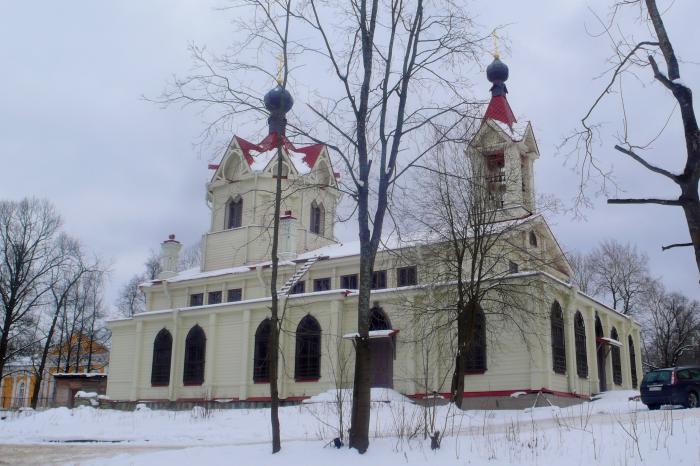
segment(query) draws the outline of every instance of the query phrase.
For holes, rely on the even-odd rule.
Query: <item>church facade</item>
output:
[[[180,245],[173,235],[162,244],[162,272],[157,279],[142,285],[147,311],[109,323],[112,335],[107,394],[112,400],[133,401],[141,400],[164,401],[202,400],[269,401],[268,366],[270,320],[270,251],[278,134],[272,133],[258,145],[234,136],[207,186],[207,201],[212,219],[203,241],[201,266],[193,270],[175,271]],[[543,215],[536,212],[534,164],[540,155],[530,123],[518,126],[506,98],[507,67],[497,58],[487,71],[493,96],[468,153],[478,158],[495,184],[503,220],[517,223],[508,236],[521,247],[507,262],[509,279],[538,288],[530,293],[529,332],[516,325],[496,325],[487,308],[478,315],[476,343],[472,346],[465,383],[465,407],[515,407],[519,396],[543,395],[566,402],[607,390],[636,388],[641,378],[640,324],[577,290],[571,283],[571,269]],[[336,174],[326,147],[318,145],[299,148],[284,139],[283,204],[280,222],[280,267],[279,294],[284,315],[280,344],[280,397],[295,402],[333,388],[352,386],[353,337],[357,329],[359,242],[339,243],[333,237],[339,194]],[[370,338],[373,386],[393,388],[413,398],[450,391],[453,357],[448,344],[426,349],[438,339],[420,333],[422,319],[411,304],[425,300],[430,288],[421,258],[421,245],[384,245],[378,252],[373,280]],[[409,248],[415,253],[396,254],[396,250]]]

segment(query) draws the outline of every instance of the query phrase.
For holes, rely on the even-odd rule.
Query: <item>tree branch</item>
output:
[[[693,245],[693,243],[674,243],[676,244],[671,244],[666,246],[662,246],[662,251],[666,251],[666,250],[678,247],[692,247]]]
[[[649,170],[667,177],[676,183],[678,183],[678,177],[670,172],[666,170],[659,167],[653,165],[649,163],[640,156],[630,150],[624,148],[618,145],[615,145],[614,148],[619,151],[629,156]]]
[[[681,206],[683,203],[679,200],[667,199],[663,199],[647,198],[645,199],[608,199],[607,202],[609,204],[655,204],[675,206]]]

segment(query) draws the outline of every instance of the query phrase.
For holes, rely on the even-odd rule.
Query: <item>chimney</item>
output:
[[[292,210],[288,210],[280,217],[279,244],[278,256],[280,260],[287,261],[295,259],[297,255],[297,223],[296,218],[292,216]]]
[[[180,242],[176,240],[174,234],[170,234],[167,240],[164,241],[161,245],[161,254],[160,261],[161,271],[158,276],[159,279],[166,279],[174,276],[177,272],[177,267],[179,255],[182,246]]]

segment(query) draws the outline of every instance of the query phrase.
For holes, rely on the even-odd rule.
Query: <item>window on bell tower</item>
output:
[[[323,204],[313,201],[311,205],[310,218],[310,231],[315,234],[323,236],[324,234],[324,228],[325,210]]]
[[[226,229],[238,228],[242,226],[243,200],[239,195],[237,198],[229,200],[227,204],[226,213]]]

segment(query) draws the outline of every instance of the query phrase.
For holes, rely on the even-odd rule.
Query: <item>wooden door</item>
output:
[[[393,342],[391,338],[374,338],[370,340],[372,387],[389,388],[393,388]]]

